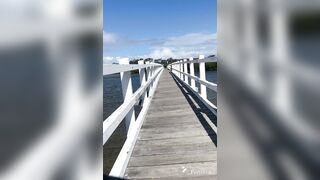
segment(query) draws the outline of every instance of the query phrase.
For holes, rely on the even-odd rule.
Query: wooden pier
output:
[[[185,85],[167,70],[164,70],[160,78],[159,83],[153,98],[149,109],[138,136],[138,138],[129,161],[125,174],[125,179],[151,179],[155,178],[164,179],[216,179],[217,169],[216,128],[216,116]]]
[[[103,123],[104,165],[104,174],[106,178],[128,179],[216,179],[217,175],[217,117],[216,119],[217,106],[207,99],[207,89],[217,92],[217,84],[207,81],[206,74],[205,63],[210,62],[216,62],[216,58],[209,57],[205,59],[203,55],[199,55],[198,59],[193,60],[193,58],[178,61],[168,65],[167,69],[158,63],[140,61],[136,64],[129,64],[129,58],[124,58],[119,60],[119,64],[108,65],[104,65],[103,74],[106,75],[120,73],[122,92],[124,101],[122,105],[115,110]],[[131,71],[139,69],[140,87],[133,93],[132,86]],[[195,63],[199,64],[199,77],[195,75]],[[127,136],[116,136],[120,129]],[[141,111],[135,112],[135,106],[141,106]],[[195,86],[197,82],[199,86]]]

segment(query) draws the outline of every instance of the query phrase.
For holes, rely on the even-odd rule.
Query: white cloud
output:
[[[103,39],[104,45],[112,45],[116,44],[119,39],[118,35],[114,34],[115,33],[103,32]]]
[[[209,55],[216,54],[216,39],[217,37],[215,33],[189,33],[191,34],[186,34],[181,36],[171,37],[167,39],[161,44],[157,46],[152,48],[152,52],[148,55],[151,57],[156,59],[161,58],[181,58],[196,57],[201,54],[205,55]]]
[[[125,56],[135,58],[145,58],[150,57],[156,59],[162,58],[164,59],[172,57],[173,58],[181,58],[196,57],[201,54],[206,55],[211,55],[216,54],[216,41],[217,37],[215,33],[190,33],[179,36],[170,37],[165,39],[130,39],[126,37],[121,36],[117,34],[108,32],[103,32],[104,42],[104,55],[109,56],[118,50],[123,51],[121,50],[132,48],[130,49],[140,47],[146,48],[146,53],[141,55],[135,56],[130,55],[132,54],[121,54],[121,56]],[[112,59],[103,59],[108,62],[112,61],[116,61],[117,57]]]
[[[170,38],[162,45],[167,46],[193,46],[205,44],[212,43],[216,40],[216,34],[197,33],[189,33],[191,34],[186,34],[181,36],[173,37]]]
[[[165,48],[165,47],[163,48],[158,48],[154,50],[150,53],[149,57],[151,57],[155,59],[165,58],[169,58],[175,56],[171,49],[169,48]]]

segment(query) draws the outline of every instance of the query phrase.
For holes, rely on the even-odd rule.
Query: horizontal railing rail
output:
[[[109,175],[113,177],[117,177],[121,178],[123,177],[130,157],[139,132],[141,128],[144,119],[148,110],[152,98],[158,83],[161,74],[163,70],[163,66],[159,64],[153,63],[144,64],[144,61],[139,61],[137,65],[129,64],[129,58],[120,59],[118,64],[103,65],[103,74],[108,75],[118,73],[120,73],[122,88],[124,99],[124,103],[114,111],[103,123],[103,144],[105,144],[123,120],[124,118],[127,131],[127,138],[111,170]],[[141,86],[133,93],[132,87],[131,76],[131,70],[139,70],[139,74]],[[136,120],[135,116],[134,105],[141,101],[142,101],[142,108]]]
[[[203,80],[196,76],[191,75],[187,73],[177,70],[174,71],[178,71],[177,72],[189,77],[190,78],[201,84],[205,85],[208,88],[212,90],[217,92],[217,84],[204,80]]]
[[[203,63],[210,62],[217,62],[217,58],[215,57],[206,57],[208,58],[200,59],[189,59],[189,61],[184,61],[180,62],[180,61],[172,63],[173,64],[184,64],[188,63],[186,64],[195,63],[200,63],[205,62]]]
[[[109,138],[112,134],[116,128],[121,122],[133,107],[139,100],[141,96],[145,93],[150,84],[153,82],[160,72],[162,70],[158,70],[153,77],[151,77],[150,81],[148,81],[145,85],[140,87],[135,93],[109,116],[104,122],[104,130],[103,139],[104,145]]]
[[[154,63],[149,63],[151,64],[131,64],[127,65],[123,64],[104,64],[103,67],[103,75],[108,75],[123,72],[129,71],[142,69],[150,67],[159,67],[162,65]]]
[[[206,74],[205,63],[210,62],[217,62],[217,58],[215,57],[210,57],[206,58],[205,59],[203,55],[200,55],[198,60],[193,60],[193,57],[188,60],[181,60],[168,65],[168,69],[178,78],[190,89],[191,89],[194,94],[201,100],[202,100],[207,107],[214,113],[216,114],[217,106],[215,105],[207,99],[207,93],[206,88],[208,88],[216,92],[217,92],[217,84],[214,83],[206,80]],[[199,62],[199,73],[200,77],[195,76],[194,64]],[[200,92],[199,94],[199,90],[196,86],[195,82],[201,83],[200,84]],[[188,63],[189,65],[190,72],[188,72]],[[190,79],[190,85],[189,82],[189,77]]]

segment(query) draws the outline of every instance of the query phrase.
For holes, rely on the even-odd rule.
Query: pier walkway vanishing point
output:
[[[217,134],[216,107],[204,97],[201,93],[207,92],[201,88],[207,88],[217,91],[216,84],[206,81],[201,69],[205,71],[205,62],[212,62],[216,59],[205,59],[200,55],[200,59],[195,61],[191,60],[174,63],[166,70],[160,65],[152,63],[143,65],[128,65],[133,69],[139,66],[141,86],[133,95],[131,89],[132,105],[126,105],[130,100],[124,100],[124,103],[111,115],[104,122],[104,145],[124,117],[128,129],[127,138],[109,174],[110,177],[114,177],[128,179],[216,179],[217,173]],[[135,121],[133,105],[139,101],[143,101],[143,108]],[[199,63],[200,78],[194,76],[194,70],[193,63]],[[204,86],[200,87],[200,94],[195,86],[195,80]],[[118,112],[118,117],[113,116],[121,108],[129,110]],[[129,92],[124,91],[127,85],[122,84],[124,94]],[[125,75],[122,72],[121,79],[123,83]],[[111,67],[104,67],[104,75],[106,70]],[[124,99],[129,98],[124,95]],[[120,117],[119,114],[125,114]],[[114,128],[110,128],[113,124]]]

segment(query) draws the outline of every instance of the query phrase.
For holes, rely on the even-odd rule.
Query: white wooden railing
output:
[[[150,105],[151,100],[155,91],[161,74],[163,70],[163,66],[159,64],[153,63],[148,63],[144,64],[144,61],[139,61],[137,65],[129,64],[129,58],[119,59],[119,64],[105,65],[103,67],[103,75],[108,75],[118,73],[120,73],[122,87],[122,91],[124,100],[123,104],[112,113],[103,123],[103,143],[104,145],[122,121],[125,118],[125,122],[127,131],[127,138],[111,170],[109,175],[113,177],[123,177],[130,157],[139,132],[141,128],[142,124],[147,112]],[[134,94],[132,89],[131,74],[131,70],[139,70],[141,86]],[[138,103],[141,99],[143,102],[143,106],[136,120],[135,116],[134,105]]]
[[[170,71],[186,85],[187,85],[188,88],[192,90],[192,91],[200,100],[204,102],[204,103],[212,112],[216,114],[217,108],[217,106],[215,105],[207,99],[207,92],[206,88],[208,88],[216,92],[217,92],[217,84],[210,82],[206,80],[206,74],[205,63],[208,62],[215,62],[217,61],[216,57],[205,58],[203,55],[200,55],[198,60],[194,60],[191,58],[172,63],[167,66]],[[194,63],[199,63],[199,73],[200,77],[195,76]],[[196,86],[195,82],[199,82],[200,84],[200,92],[199,94],[199,90]],[[188,63],[190,68],[190,72],[188,72]],[[189,85],[189,78],[191,79],[190,82],[191,82]]]

